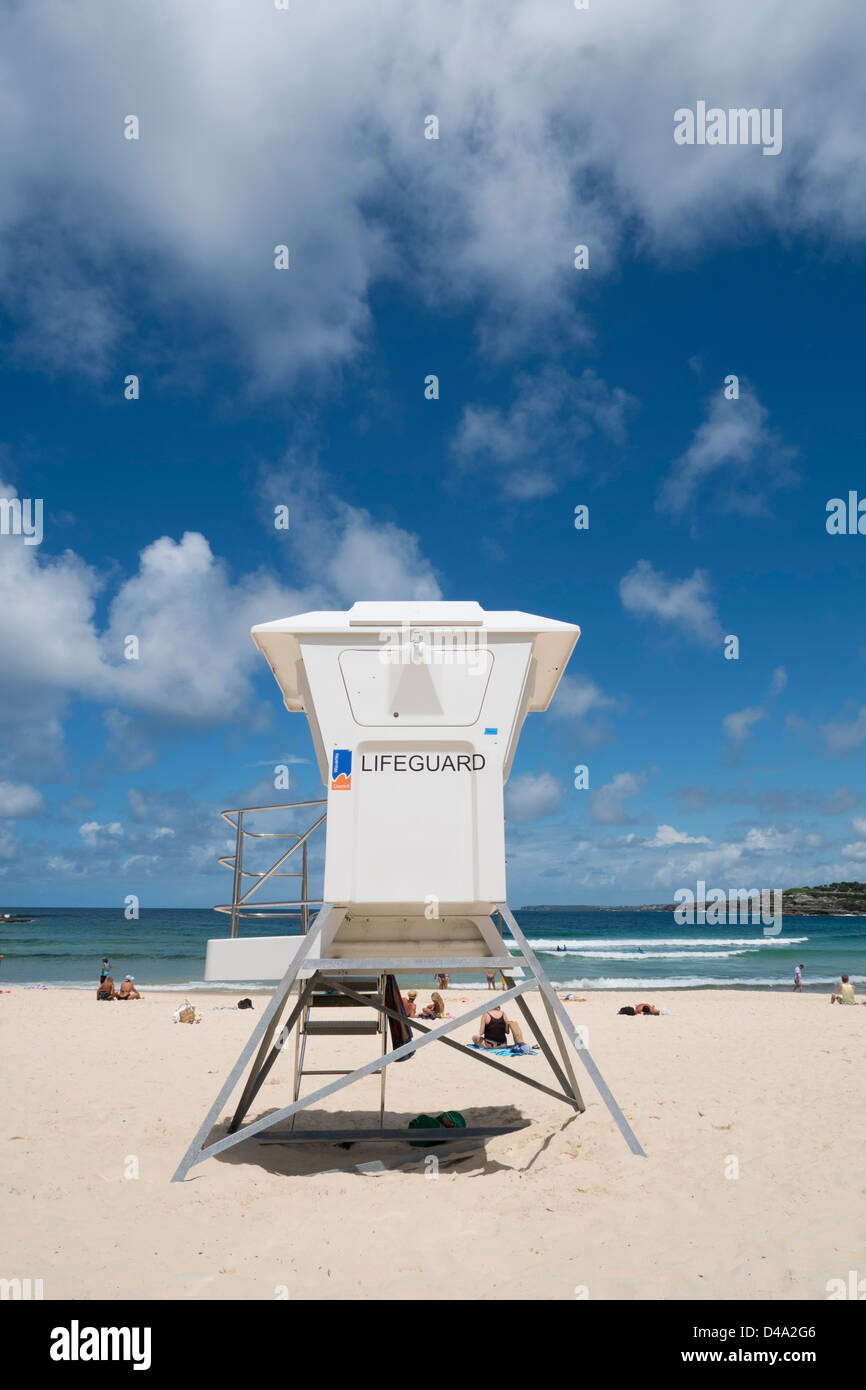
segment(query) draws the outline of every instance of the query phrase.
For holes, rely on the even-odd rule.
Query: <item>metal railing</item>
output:
[[[230,937],[238,937],[240,919],[263,918],[269,920],[300,916],[301,932],[305,935],[309,928],[309,907],[321,905],[321,900],[310,900],[308,882],[308,839],[327,819],[326,811],[303,834],[291,831],[271,832],[254,831],[244,826],[244,816],[266,812],[287,811],[304,806],[326,805],[326,799],[276,805],[258,806],[222,811],[220,816],[236,830],[235,854],[219,857],[219,863],[233,870],[232,904],[217,905],[214,910],[231,916]],[[258,839],[290,839],[295,842],[264,872],[243,868],[245,838]],[[247,906],[252,896],[270,879],[301,878],[301,892],[299,900],[284,902],[257,902],[251,907]],[[300,848],[302,852],[300,870],[280,872],[282,866]],[[243,880],[249,876],[256,881],[243,893]]]

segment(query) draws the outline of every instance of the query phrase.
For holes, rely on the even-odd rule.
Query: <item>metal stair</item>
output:
[[[321,1010],[331,1013],[340,1009],[359,1009],[358,1000],[341,993],[339,989],[320,988],[313,991],[308,1004],[300,1016],[295,1032],[294,1101],[299,1099],[303,1077],[308,1076],[326,1076],[349,1075],[353,1069],[318,1069],[305,1066],[307,1038],[319,1036],[361,1036],[382,1035],[382,1056],[387,1052],[387,1019],[383,1013],[377,1011],[372,1019],[312,1018],[313,1010]],[[346,978],[344,982],[347,987],[368,999],[371,1005],[384,1005],[386,976],[382,974],[377,977]],[[384,1124],[385,1068],[380,1072],[380,1129]],[[294,1129],[295,1116],[291,1117],[291,1128]]]

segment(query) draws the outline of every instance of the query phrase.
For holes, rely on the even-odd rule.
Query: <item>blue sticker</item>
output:
[[[346,790],[351,789],[352,756],[351,750],[345,749],[334,749],[332,757],[332,769],[331,790]]]

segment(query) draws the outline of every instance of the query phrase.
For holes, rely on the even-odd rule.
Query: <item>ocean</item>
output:
[[[866,983],[866,917],[786,917],[779,937],[764,936],[760,926],[680,927],[671,913],[622,910],[517,910],[515,915],[555,985],[573,989],[682,989],[697,988],[790,989],[795,965],[802,961],[804,989],[828,993],[844,970],[858,987]],[[29,923],[0,923],[0,988],[39,986],[95,989],[101,956],[108,954],[116,981],[131,973],[140,989],[238,991],[243,986],[206,983],[202,979],[207,938],[228,935],[228,918],[206,909],[143,909],[138,921],[126,921],[120,908],[6,908],[9,912],[34,919]],[[292,929],[285,924],[244,923],[244,935],[280,935]],[[430,985],[427,977],[405,978],[404,984]],[[465,987],[484,986],[484,979],[464,978]],[[249,981],[249,987],[272,987],[268,982]]]

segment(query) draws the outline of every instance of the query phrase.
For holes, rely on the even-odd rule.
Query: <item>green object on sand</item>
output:
[[[460,1112],[452,1111],[446,1111],[435,1117],[425,1114],[421,1114],[409,1122],[409,1129],[450,1128],[466,1128],[466,1121]],[[422,1141],[410,1141],[414,1147],[427,1147],[431,1141]]]

